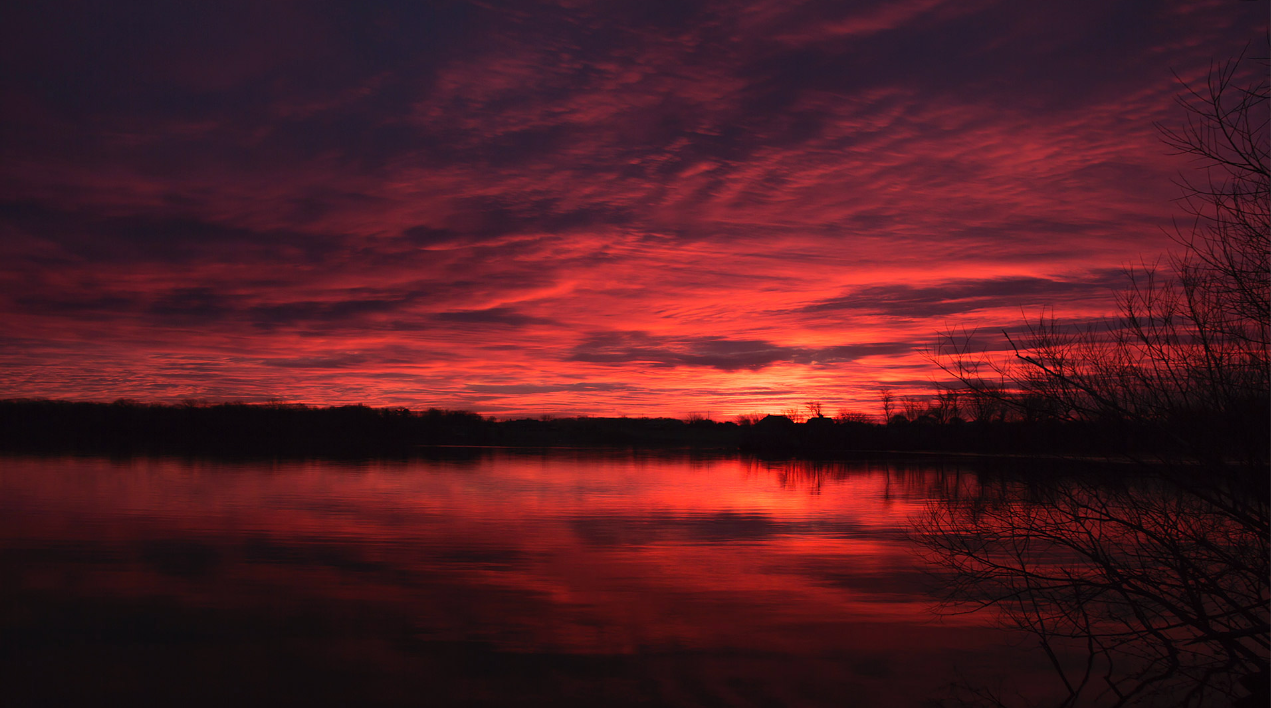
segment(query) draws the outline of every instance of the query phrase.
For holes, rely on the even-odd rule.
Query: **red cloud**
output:
[[[3,29],[8,81],[0,153],[0,310],[7,338],[0,359],[0,395],[173,400],[190,397],[467,407],[501,415],[543,412],[666,414],[776,410],[809,399],[865,407],[877,382],[920,382],[931,374],[919,350],[951,322],[994,328],[1017,323],[1021,306],[1051,305],[1082,319],[1110,310],[1117,268],[1168,247],[1160,229],[1172,215],[1170,174],[1186,165],[1163,154],[1151,123],[1174,118],[1172,68],[1187,77],[1244,45],[1247,28],[1266,21],[1243,4],[1127,17],[1104,5],[1050,7],[1041,22],[1031,6],[926,1],[855,9],[835,3],[686,5],[678,12],[546,7],[534,15],[477,9],[327,16],[300,9],[269,10],[249,32],[175,12],[166,20],[130,16],[127,8],[19,15]]]

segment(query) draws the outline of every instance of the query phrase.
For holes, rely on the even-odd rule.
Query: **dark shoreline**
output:
[[[687,421],[669,418],[546,418],[497,421],[471,412],[434,409],[419,411],[361,406],[315,407],[293,404],[148,404],[126,401],[103,403],[39,400],[0,400],[0,450],[47,453],[332,456],[426,456],[445,449],[585,449],[753,453],[761,457],[825,459],[880,455],[958,456],[1105,461],[1149,459],[1160,456],[1178,457],[1170,442],[1147,430],[1116,422],[1100,424],[1046,420],[1003,420],[974,422],[894,421],[890,425],[816,417],[800,423],[778,415],[745,424],[698,419]]]

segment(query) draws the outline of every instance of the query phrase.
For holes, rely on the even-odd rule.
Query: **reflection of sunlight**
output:
[[[470,461],[337,463],[215,463],[154,458],[112,463],[96,460],[17,460],[0,471],[0,533],[11,542],[88,549],[100,560],[87,568],[95,592],[114,597],[163,596],[183,603],[236,610],[275,605],[281,597],[295,608],[355,603],[396,615],[429,641],[485,641],[506,651],[622,654],[666,650],[748,650],[807,656],[874,649],[901,635],[934,653],[965,644],[986,618],[967,618],[934,626],[922,569],[904,534],[909,517],[921,508],[939,474],[935,469],[894,464],[762,462],[727,457],[695,460],[569,453],[557,455],[492,454]],[[31,567],[24,580],[55,592],[69,591],[40,568]],[[191,552],[204,561],[184,561]]]

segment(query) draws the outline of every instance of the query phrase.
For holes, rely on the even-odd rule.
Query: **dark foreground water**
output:
[[[1006,677],[1027,688],[1047,679],[1039,657],[981,614],[938,618],[931,609],[939,590],[906,539],[907,520],[968,470],[946,463],[765,463],[732,457],[708,458],[562,452],[546,454],[474,453],[466,459],[350,462],[0,457],[0,703],[7,705],[99,705],[121,697],[138,705],[452,705],[931,706],[957,678],[990,685]]]

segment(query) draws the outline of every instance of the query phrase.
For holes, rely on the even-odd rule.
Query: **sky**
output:
[[[1003,0],[493,2],[50,2],[5,3],[0,19],[0,398],[268,401],[459,408],[491,415],[732,415],[781,411],[816,399],[827,409],[875,412],[880,385],[902,393],[927,389],[939,374],[923,354],[951,327],[997,333],[1047,309],[1072,322],[1110,314],[1127,266],[1161,258],[1178,208],[1173,177],[1195,166],[1163,145],[1154,124],[1179,124],[1178,81],[1203,81],[1212,63],[1266,46],[1268,10],[1263,2],[1213,1],[1020,3]]]

